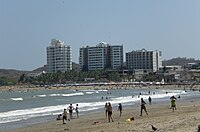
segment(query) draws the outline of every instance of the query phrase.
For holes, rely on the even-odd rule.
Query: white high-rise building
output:
[[[148,51],[144,49],[140,50],[139,50],[126,53],[126,64],[127,68],[129,71],[133,71],[133,72],[138,70],[142,70],[144,73],[155,72],[159,70],[162,66],[162,56],[161,51]]]
[[[48,72],[53,73],[55,73],[59,71],[63,72],[67,71],[72,70],[72,61],[71,46],[66,46],[65,47],[64,42],[60,41],[62,40],[52,39],[51,42],[51,46],[48,46],[47,49],[47,62]]]
[[[100,42],[97,46],[88,47],[90,46],[80,48],[79,53],[79,63],[82,70],[94,70],[107,68],[116,69],[121,66],[123,65],[123,45],[110,45],[104,42]]]
[[[112,45],[114,46],[110,46],[109,50],[110,54],[110,61],[111,67],[112,69],[116,69],[123,65],[123,46],[121,45]]]

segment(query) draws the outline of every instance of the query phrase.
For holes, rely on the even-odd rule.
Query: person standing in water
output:
[[[149,96],[148,100],[150,105],[151,105],[152,100],[150,96]]]
[[[146,108],[145,104],[146,106],[146,102],[142,99],[144,98],[141,98],[141,112],[140,116],[142,116],[142,111],[144,110],[148,116],[148,114]]]
[[[70,119],[74,118],[73,117],[72,113],[73,114],[74,107],[73,107],[71,103],[70,106],[68,108],[70,116]]]
[[[77,116],[78,119],[79,117],[79,111],[78,104],[76,104],[76,108],[75,109]]]

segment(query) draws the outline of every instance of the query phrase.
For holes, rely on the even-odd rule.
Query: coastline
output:
[[[65,125],[62,124],[62,121],[51,120],[47,122],[43,122],[39,124],[29,125],[23,128],[0,130],[3,132],[27,132],[25,131],[33,132],[37,131],[46,132],[59,132],[70,131],[97,132],[104,132],[111,131],[115,132],[122,131],[136,131],[140,132],[144,131],[151,131],[151,127],[150,124],[152,124],[159,128],[159,131],[180,132],[185,131],[192,132],[196,131],[199,124],[200,114],[199,116],[198,110],[200,110],[200,102],[195,98],[191,98],[186,100],[182,99],[178,100],[177,103],[178,110],[174,112],[169,108],[170,102],[162,102],[155,104],[151,105],[147,105],[147,109],[149,114],[148,116],[144,115],[145,116],[140,117],[140,108],[139,104],[132,107],[125,108],[125,109],[121,118],[119,118],[119,112],[114,107],[113,117],[115,122],[111,123],[107,123],[107,119],[105,118],[104,111],[96,113],[92,113],[81,116],[79,119],[74,119],[69,122]],[[102,90],[117,89],[119,88],[114,86],[113,87],[109,86],[91,86],[79,87],[75,86],[65,87],[55,87],[51,88],[39,87],[35,88],[35,87],[31,88],[23,87],[17,87],[15,86],[11,88],[15,91],[50,90],[64,90],[62,89],[69,90]],[[118,89],[151,89],[150,90],[154,89],[189,90],[193,90],[189,86],[181,85],[154,85],[152,86],[132,86],[134,87],[126,86]],[[134,121],[128,122],[126,120],[132,117],[136,118]],[[3,91],[10,91],[10,87],[5,87]],[[194,90],[199,90],[199,85],[194,87],[193,86]],[[101,123],[94,125],[93,122],[101,122]]]
[[[170,103],[166,103],[147,105],[147,110],[149,115],[144,114],[143,116],[139,116],[140,114],[140,106],[136,106],[128,108],[123,110],[122,117],[119,117],[119,112],[115,108],[113,111],[113,116],[114,122],[108,123],[106,117],[105,119],[104,111],[96,113],[87,114],[82,116],[78,119],[73,119],[66,124],[62,124],[62,120],[56,121],[51,121],[44,123],[33,125],[27,126],[27,127],[10,130],[1,131],[4,132],[27,132],[25,131],[33,132],[37,131],[44,132],[63,132],[67,131],[72,132],[116,132],[125,131],[148,132],[146,131],[152,132],[151,124],[158,128],[158,131],[163,132],[192,132],[197,131],[198,126],[200,123],[200,116],[199,112],[200,108],[200,101],[197,99],[192,99],[188,100],[177,100],[177,109],[174,113],[169,107]],[[127,119],[133,117],[136,119],[133,121],[126,121]],[[98,124],[94,124],[94,122],[99,122]]]
[[[11,91],[9,92],[16,91],[26,91],[43,90],[101,90],[118,89],[143,89],[141,88],[148,89],[165,89],[188,90],[200,90],[200,85],[195,85],[191,87],[191,84],[183,85],[182,83],[181,85],[177,84],[171,84],[153,85],[145,85],[147,86],[141,85],[128,85],[123,84],[119,85],[90,85],[82,86],[84,85],[78,86],[73,86],[75,85],[69,86],[55,86],[41,87],[33,85],[24,85],[6,86],[0,86],[0,91]]]

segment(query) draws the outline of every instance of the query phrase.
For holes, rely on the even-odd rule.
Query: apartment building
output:
[[[144,49],[140,50],[138,50],[126,53],[126,64],[127,68],[129,71],[134,72],[141,71],[139,72],[144,74],[146,73],[155,72],[159,70],[162,66],[162,56],[161,51],[148,51]]]
[[[72,70],[72,61],[71,46],[66,46],[65,47],[64,42],[60,41],[62,40],[52,39],[51,41],[51,45],[47,47],[47,62],[48,72],[51,73],[55,73],[59,71],[63,72],[67,71]]]
[[[123,63],[123,45],[116,45],[112,46],[104,42],[102,42],[98,44],[99,45],[88,47],[90,46],[80,48],[79,53],[79,63],[82,70],[90,70],[88,71],[94,70],[108,68],[115,69],[122,65]]]

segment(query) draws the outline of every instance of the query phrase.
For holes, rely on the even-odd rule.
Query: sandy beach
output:
[[[113,89],[120,89],[118,88],[125,89],[143,89],[141,88],[147,89],[145,88],[154,89],[176,89],[185,90],[183,89],[190,90],[190,89],[196,90],[200,90],[200,85],[194,85],[192,88],[191,87],[191,84],[183,85],[174,84],[170,85],[149,85],[145,86],[141,85],[106,85],[98,86],[100,85],[88,86],[64,86],[66,87],[60,86],[56,87],[56,86],[43,87],[32,85],[24,85],[6,86],[0,86],[0,91],[26,91],[43,90],[45,89],[50,90],[93,90],[96,89],[94,90],[108,89],[106,90]]]
[[[129,108],[123,110],[122,117],[119,117],[119,111],[117,111],[117,108],[113,108],[113,116],[114,122],[108,122],[103,111],[99,113],[94,113],[81,116],[79,119],[73,119],[66,124],[62,124],[62,120],[56,121],[52,121],[45,123],[28,126],[28,127],[11,130],[1,131],[4,132],[37,132],[35,131],[42,132],[153,132],[152,127],[151,129],[151,124],[157,128],[159,132],[197,132],[198,126],[200,123],[200,102],[198,99],[194,99],[183,101],[181,99],[177,101],[177,109],[174,113],[170,107],[170,103],[161,104],[157,104],[147,105],[147,110],[149,114],[147,116],[144,112],[142,117],[140,115],[140,108],[139,104],[133,107]],[[133,121],[125,121],[130,118],[133,117],[136,119]],[[96,124],[94,122],[100,122]]]

